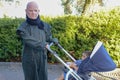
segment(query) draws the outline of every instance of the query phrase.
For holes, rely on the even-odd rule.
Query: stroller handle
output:
[[[49,49],[47,50],[54,54],[54,53],[53,49],[52,51],[50,47],[54,44],[53,42],[51,43],[45,48]]]
[[[59,43],[57,44],[56,44],[59,48],[67,54],[67,57],[68,55],[71,59],[72,60],[75,62],[77,61],[64,49]],[[49,44],[47,48],[50,52],[53,52],[50,47],[54,44],[53,42]]]
[[[51,54],[52,53],[64,66],[69,69],[69,74],[70,74],[77,80],[83,80],[77,75],[78,74],[74,72],[73,69],[72,69],[59,57],[57,53],[50,48],[54,43],[50,43],[47,48],[48,50],[48,52],[49,50]],[[69,53],[68,54],[66,50],[64,50],[64,48],[59,44],[56,45],[61,49],[68,55]],[[67,78],[64,80],[69,80]],[[70,58],[70,55],[69,56]],[[71,57],[72,57],[72,56],[71,55]]]
[[[57,44],[59,48],[63,51],[75,62],[77,61],[64,49],[60,44]]]

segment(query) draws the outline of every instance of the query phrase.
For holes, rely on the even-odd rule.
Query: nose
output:
[[[34,14],[37,12],[33,11],[30,13]]]

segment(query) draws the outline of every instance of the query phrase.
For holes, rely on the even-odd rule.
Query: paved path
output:
[[[24,77],[21,63],[15,62],[17,63],[13,62],[0,62],[0,80],[24,80]],[[48,65],[48,80],[54,80],[58,77],[60,77],[58,76],[62,73],[63,65],[61,64],[51,64],[53,65],[49,64]],[[120,69],[116,69],[112,71],[111,72],[113,73],[108,73],[110,72],[103,74],[114,78],[116,78],[116,80],[120,80],[120,76],[119,78],[120,73]],[[100,78],[101,79],[98,79],[97,75],[96,78],[98,80],[104,80]]]
[[[7,62],[0,62],[0,80],[24,80],[24,77],[22,69],[21,63]],[[49,64],[48,65],[48,80],[55,80],[62,72],[62,68],[64,67],[60,64],[53,64],[55,65],[51,64],[53,65]]]

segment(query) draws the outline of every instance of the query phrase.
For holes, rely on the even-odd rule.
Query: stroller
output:
[[[116,64],[114,63],[112,59],[109,55],[105,48],[104,47],[102,42],[100,41],[99,40],[93,49],[92,52],[90,56],[84,60],[83,60],[79,66],[78,71],[76,72],[72,69],[58,56],[56,52],[51,49],[51,46],[55,43],[51,43],[48,47],[47,49],[49,49],[47,50],[51,52],[49,53],[51,53],[65,66],[68,70],[67,74],[66,75],[65,80],[70,80],[69,77],[70,76],[72,76],[72,80],[96,80],[94,77],[89,75],[90,72],[104,72],[114,70],[116,68]],[[63,51],[75,62],[77,61],[59,44],[56,45]]]

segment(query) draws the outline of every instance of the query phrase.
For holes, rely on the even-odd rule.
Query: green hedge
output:
[[[6,18],[0,18],[0,60],[3,61],[10,61],[12,59],[19,59],[16,57],[20,57],[21,53],[20,50],[21,52],[21,47],[20,43],[16,37],[16,27],[20,25],[19,24],[24,20],[22,19],[16,19],[18,18],[14,19],[13,19],[5,17]]]
[[[49,23],[52,27],[52,32],[54,37],[58,38],[59,41],[62,46],[73,56],[77,59],[78,59],[81,57],[81,53],[86,50],[92,50],[93,46],[97,43],[98,40],[102,41],[104,44],[104,45],[110,54],[110,55],[119,67],[120,65],[120,43],[120,14],[119,16],[120,11],[119,9],[115,9],[106,13],[107,12],[102,12],[96,13],[90,16],[73,16],[69,15],[65,16],[60,16],[53,18],[41,16],[41,19]],[[0,19],[0,60],[4,60],[9,61],[12,59],[13,59],[17,58],[21,56],[21,44],[19,40],[17,39],[16,34],[16,29],[24,19],[17,18],[13,19],[9,18],[4,18]],[[57,60],[52,55],[48,54],[48,58],[49,62],[56,62]],[[55,50],[57,50],[59,55],[65,60],[69,60],[64,56],[63,52],[62,52],[58,49]],[[57,47],[52,48],[54,49]]]

